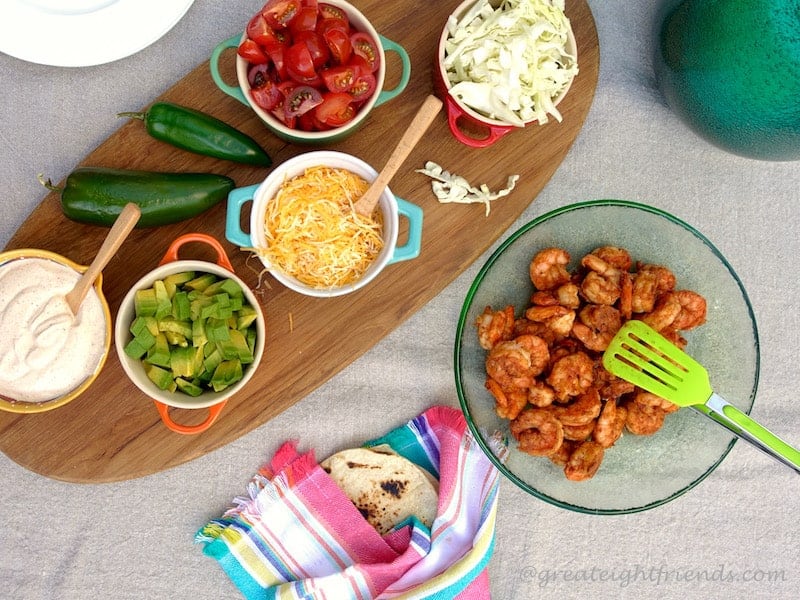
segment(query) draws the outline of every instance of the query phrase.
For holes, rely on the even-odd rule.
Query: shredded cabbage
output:
[[[450,16],[447,23],[448,38],[445,42],[444,66],[450,85],[450,94],[467,106],[488,117],[521,127],[528,121],[536,120],[541,124],[547,123],[549,114],[560,122],[563,118],[552,102],[570,83],[578,71],[577,58],[566,51],[569,21],[564,12],[564,0],[503,0],[496,9],[486,0],[479,0],[460,19]]]
[[[485,215],[489,215],[491,201],[509,194],[514,188],[519,176],[515,174],[508,177],[507,187],[496,192],[491,192],[486,184],[482,184],[477,188],[472,186],[465,178],[451,173],[432,161],[427,161],[424,169],[419,169],[415,171],[432,178],[432,191],[441,203],[483,203],[485,207]]]

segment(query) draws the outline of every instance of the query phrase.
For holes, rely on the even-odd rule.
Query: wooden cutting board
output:
[[[0,412],[0,449],[20,465],[48,477],[71,482],[108,482],[140,477],[190,461],[238,438],[296,403],[366,351],[436,295],[501,236],[544,187],[565,156],[581,128],[592,101],[598,77],[599,61],[598,39],[592,14],[584,0],[567,0],[566,9],[577,40],[580,73],[560,107],[564,120],[514,131],[489,148],[474,149],[458,143],[451,134],[442,112],[391,183],[393,193],[424,208],[422,255],[411,261],[390,265],[368,288],[340,298],[316,299],[297,295],[268,277],[258,290],[267,320],[266,357],[248,386],[228,402],[215,424],[203,434],[177,435],[163,425],[153,403],[125,377],[113,348],[102,373],[88,391],[68,405],[46,413],[23,415]],[[351,137],[330,147],[361,157],[379,170],[426,95],[433,91],[432,69],[441,28],[457,3],[363,0],[357,5],[385,37],[402,45],[411,57],[412,71],[408,87],[399,97],[374,110],[363,127]],[[224,238],[225,203],[191,220],[162,228],[135,230],[104,272],[104,290],[114,317],[123,296],[139,278],[155,267],[171,242],[182,233],[198,231],[213,235],[223,243],[239,276],[254,289],[260,286],[255,262]],[[232,177],[239,187],[260,182],[269,171],[189,154],[148,138],[139,122],[127,122],[79,164],[149,170],[218,172]],[[206,61],[159,98],[206,111],[258,139],[277,164],[309,148],[284,143],[269,133],[253,113],[215,87]],[[62,216],[57,194],[48,194],[10,241],[6,249],[32,247],[54,251],[82,264],[89,264],[108,230],[72,222]],[[414,172],[430,159],[475,184],[487,184],[492,190],[504,187],[509,174],[521,175],[513,193],[494,203],[487,218],[482,205],[440,204],[431,192],[429,178]],[[190,425],[204,421],[207,411],[174,409],[171,414],[175,421]],[[202,245],[188,245],[181,252],[181,257],[214,260],[215,256]],[[394,87],[400,71],[399,58],[387,52],[387,87]],[[234,84],[234,51],[226,51],[220,69]],[[236,33],[222,32],[220,41]],[[120,111],[140,108],[120,105]]]

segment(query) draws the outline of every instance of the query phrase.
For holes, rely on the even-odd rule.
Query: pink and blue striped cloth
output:
[[[359,600],[392,598],[482,600],[490,597],[486,567],[493,550],[499,474],[473,437],[460,410],[436,405],[384,437],[365,443],[365,447],[388,443],[395,451],[438,476],[440,484],[438,514],[430,530],[413,517],[381,537],[317,463],[313,451],[299,454],[295,442],[286,442],[250,482],[247,496],[234,499],[234,506],[199,530],[195,541],[204,544],[204,553],[215,559],[247,599],[301,599]]]

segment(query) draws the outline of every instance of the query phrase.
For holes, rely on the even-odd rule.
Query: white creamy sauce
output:
[[[74,389],[95,371],[103,356],[106,329],[103,307],[95,289],[91,289],[82,303],[77,315],[73,316],[64,298],[81,275],[68,267],[51,260],[40,258],[20,258],[0,265],[0,395],[9,400],[25,402],[40,402],[56,398]]]

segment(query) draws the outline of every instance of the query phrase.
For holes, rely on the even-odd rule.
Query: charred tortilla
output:
[[[438,482],[431,474],[407,459],[397,454],[385,445],[372,448],[358,448],[343,450],[322,461],[321,466],[332,478],[372,526],[382,535],[410,516],[414,516],[427,526],[431,526],[436,516],[438,505]]]

